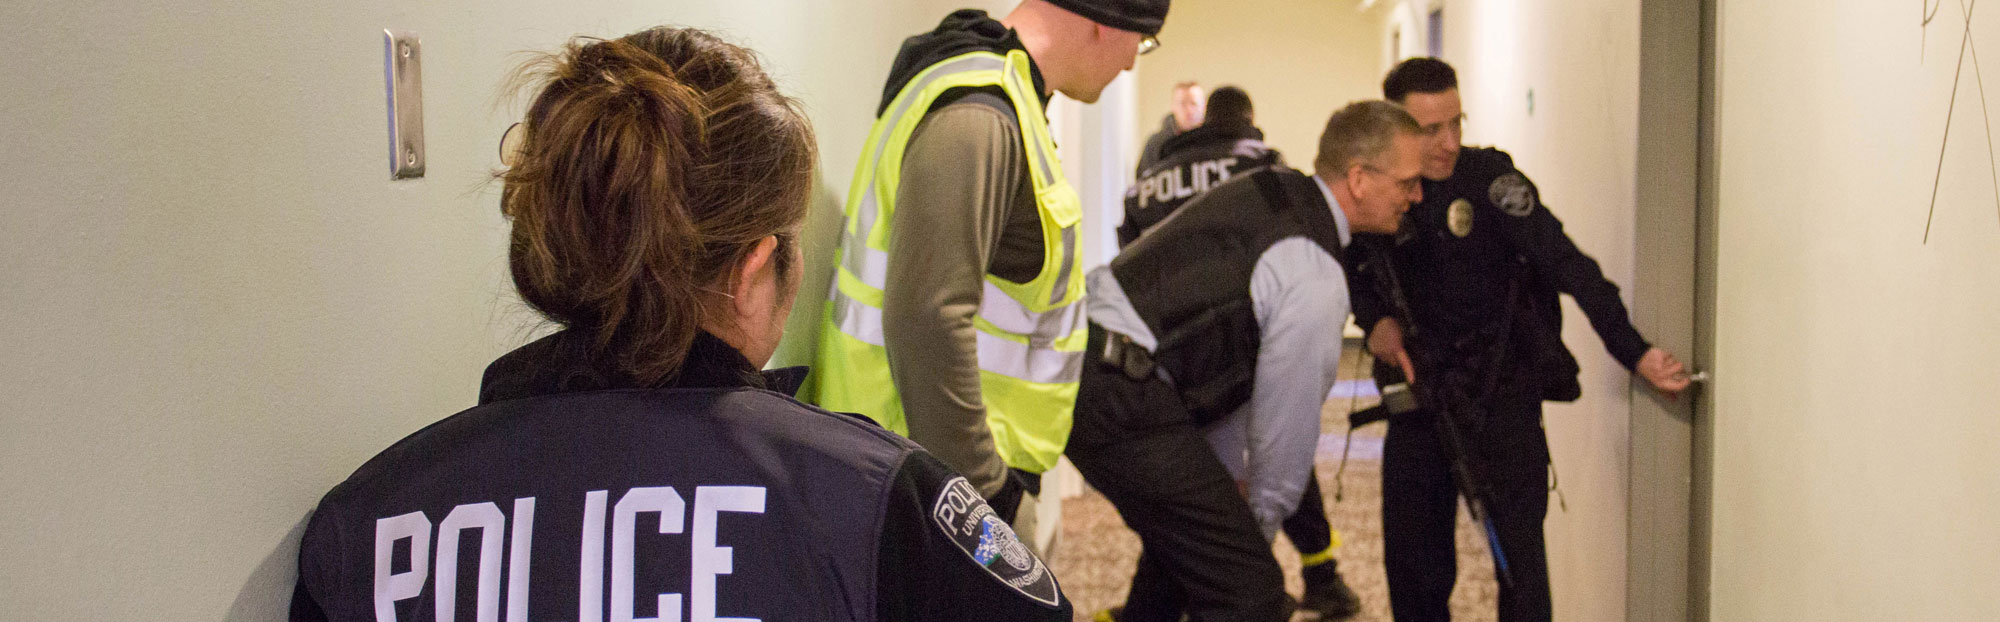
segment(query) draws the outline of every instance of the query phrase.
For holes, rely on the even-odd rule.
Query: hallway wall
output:
[[[1237,0],[1229,2],[1178,1],[1160,36],[1162,48],[1141,58],[1137,66],[1139,145],[1156,130],[1170,109],[1172,86],[1181,81],[1196,80],[1209,90],[1232,83],[1245,89],[1254,103],[1257,123],[1266,133],[1267,142],[1283,153],[1290,166],[1310,172],[1319,137],[1330,114],[1350,101],[1380,97],[1383,4],[1370,9],[1355,9],[1355,2],[1327,2],[1308,0]]]
[[[0,93],[0,143],[0,313],[6,362],[0,372],[0,618],[15,620],[133,619],[258,621],[280,619],[291,588],[298,527],[320,495],[378,450],[426,424],[473,404],[481,370],[490,358],[531,338],[539,328],[514,297],[504,266],[506,225],[497,212],[497,186],[486,183],[501,135],[521,106],[495,104],[496,90],[519,50],[549,50],[574,33],[614,36],[665,22],[719,29],[761,52],[785,90],[804,100],[819,133],[823,164],[819,213],[838,209],[891,58],[902,36],[929,29],[946,10],[967,4],[1001,9],[1011,1],[872,1],[863,12],[845,3],[723,0],[669,1],[327,3],[283,0],[263,3],[8,3],[0,6],[0,59],[9,83]],[[387,173],[381,30],[391,26],[421,34],[429,175],[393,183]]]
[[[1984,88],[1976,56],[2000,48],[2000,18],[1976,11],[1969,26],[1961,2],[1930,2],[1922,15],[1906,3],[1826,3],[1803,0],[1720,0],[1718,10],[1716,104],[1718,202],[1713,412],[1712,591],[1708,615],[1711,620],[2000,620],[1992,588],[2000,583],[2000,467],[2000,418],[1995,417],[1995,367],[2000,364],[2000,190],[1996,188],[1990,117],[2000,106]]]
[[[1629,305],[1633,299],[1638,136],[1639,0],[1447,0],[1438,4],[1444,9],[1444,58],[1458,70],[1467,121],[1466,144],[1494,145],[1510,153],[1580,248],[1599,262],[1607,278],[1619,285]],[[1615,620],[1625,617],[1627,506],[1631,374],[1611,358],[1572,299],[1564,296],[1564,340],[1582,365],[1583,398],[1571,404],[1548,403],[1544,423],[1568,512],[1552,497],[1546,527],[1556,619]]]

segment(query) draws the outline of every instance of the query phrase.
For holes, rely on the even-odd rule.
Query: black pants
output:
[[[1332,548],[1332,529],[1326,514],[1321,490],[1315,473],[1310,473],[1307,485],[1298,508],[1281,523],[1281,529],[1303,557],[1327,552]]]
[[[1185,614],[1191,622],[1222,620],[1237,622],[1282,621],[1287,615],[1281,571],[1244,498],[1171,387],[1156,378],[1136,381],[1095,358],[1102,351],[1103,331],[1094,324],[1090,328],[1090,359],[1084,365],[1068,456],[1085,478],[1117,508],[1126,524],[1141,537],[1143,549],[1120,622],[1173,622]]]
[[[1456,578],[1455,527],[1459,494],[1450,472],[1450,465],[1427,413],[1416,413],[1390,422],[1384,449],[1382,500],[1386,572],[1393,616],[1397,622],[1449,621],[1448,603]],[[1483,424],[1466,432],[1468,448],[1474,455],[1473,469],[1489,490],[1488,509],[1510,568],[1513,584],[1500,590],[1498,619],[1502,622],[1542,622],[1552,618],[1543,533],[1548,497],[1548,450],[1541,423],[1541,403],[1538,398],[1518,398],[1491,403]]]

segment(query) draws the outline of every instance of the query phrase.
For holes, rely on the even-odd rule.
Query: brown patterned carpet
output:
[[[1390,618],[1386,582],[1383,573],[1380,515],[1380,459],[1383,424],[1377,424],[1356,430],[1342,483],[1345,489],[1339,501],[1334,499],[1335,473],[1339,464],[1349,408],[1373,405],[1372,396],[1333,400],[1322,409],[1322,434],[1317,466],[1331,523],[1343,534],[1344,544],[1337,552],[1343,576],[1363,600],[1363,611],[1352,619],[1358,622],[1388,622]],[[1098,493],[1091,491],[1063,503],[1062,531],[1049,562],[1076,608],[1076,620],[1087,620],[1096,612],[1123,602],[1140,549],[1138,537],[1125,526],[1113,507]],[[1461,509],[1458,532],[1459,578],[1451,603],[1454,619],[1463,622],[1495,621],[1496,588],[1485,542]],[[1297,553],[1280,534],[1274,550],[1287,575],[1288,590],[1297,597],[1302,591]],[[1349,346],[1343,367],[1342,380],[1354,379],[1347,370],[1356,369],[1356,348]]]

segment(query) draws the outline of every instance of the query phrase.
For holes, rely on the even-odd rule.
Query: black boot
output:
[[[1320,620],[1329,621],[1346,620],[1361,611],[1358,597],[1343,580],[1337,569],[1337,560],[1330,559],[1322,563],[1304,567],[1302,571],[1306,591],[1300,603],[1300,610],[1317,613]]]

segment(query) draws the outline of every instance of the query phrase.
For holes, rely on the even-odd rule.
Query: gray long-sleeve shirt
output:
[[[891,225],[883,309],[884,343],[892,376],[903,405],[910,437],[990,497],[999,492],[1006,479],[1006,466],[996,451],[982,398],[974,321],[981,302],[987,273],[1015,282],[1030,282],[1041,270],[1044,253],[1038,212],[1018,123],[1006,98],[982,90],[933,109],[916,128],[906,149]]]
[[[1343,271],[1336,259],[1307,237],[1297,236],[1278,241],[1260,254],[1250,280],[1249,294],[1261,334],[1255,379],[1250,400],[1206,431],[1218,457],[1238,481],[1246,482],[1249,503],[1267,539],[1273,538],[1283,520],[1295,511],[1303,495],[1317,446],[1321,406],[1336,380],[1342,344],[1342,329],[1351,305]],[[1090,319],[1102,327],[1128,336],[1138,345],[1152,351],[1158,340],[1133,308],[1108,266],[1095,269],[1088,277]],[[1334,216],[1342,244],[1350,240],[1349,224],[1328,186],[1314,178]]]

